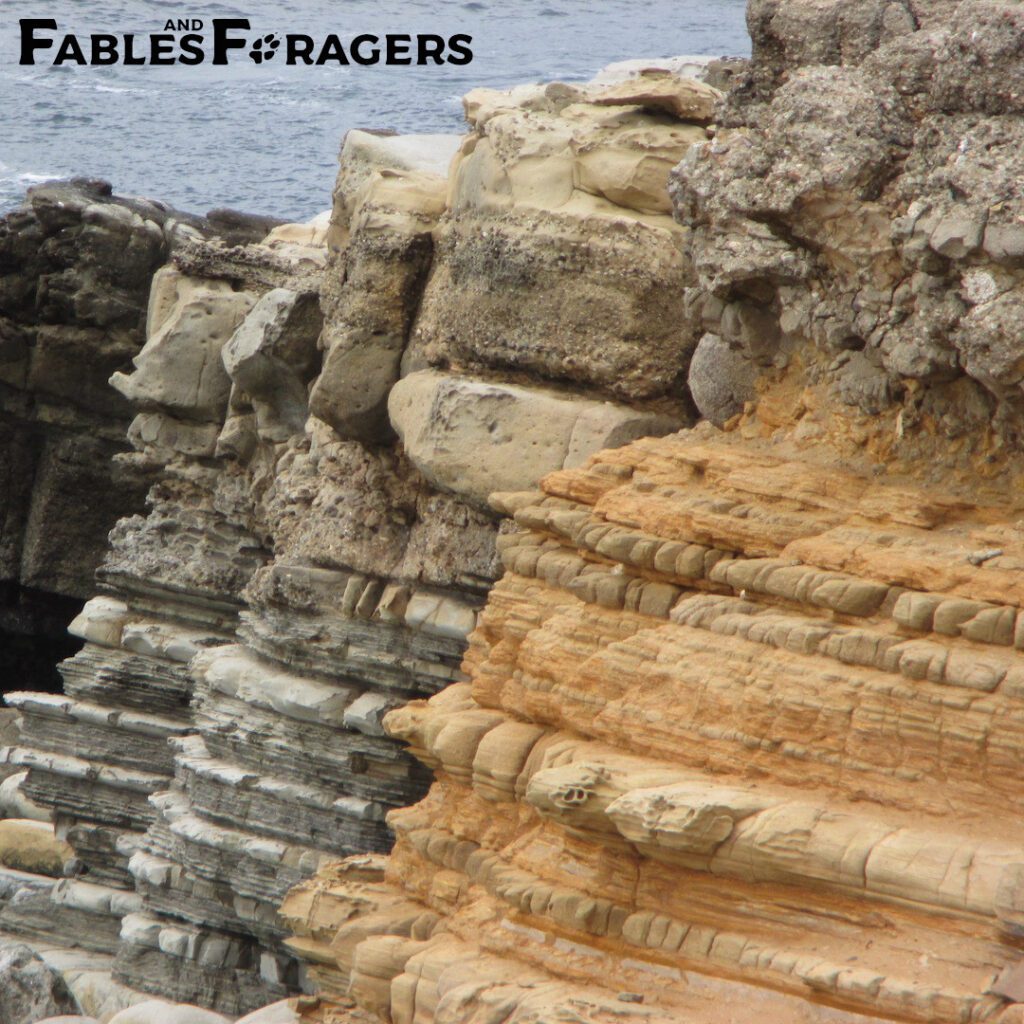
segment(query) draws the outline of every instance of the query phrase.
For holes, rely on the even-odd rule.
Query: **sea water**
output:
[[[504,88],[523,82],[586,80],[607,63],[630,58],[653,58],[684,54],[748,56],[744,0],[479,0],[299,0],[220,2],[194,7],[153,0],[0,0],[0,210],[12,207],[31,184],[56,177],[84,175],[109,179],[119,194],[146,195],[196,213],[223,206],[305,220],[328,206],[340,141],[349,128],[389,129],[400,132],[462,132],[461,95],[477,86]],[[61,33],[159,33],[169,18],[249,18],[253,33],[303,33],[314,37],[427,33],[472,35],[473,61],[465,66],[287,66],[279,58],[257,65],[237,50],[228,66],[50,66],[53,51],[40,51],[37,67],[19,66],[20,17],[56,18]]]

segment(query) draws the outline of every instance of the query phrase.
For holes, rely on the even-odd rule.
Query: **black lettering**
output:
[[[90,36],[91,50],[90,64],[102,66],[116,64],[118,60],[118,41],[116,36],[108,34],[94,34]]]
[[[146,61],[145,57],[135,54],[134,49],[134,44],[135,38],[134,34],[125,34],[124,39],[124,65],[145,65]]]
[[[334,34],[328,35],[316,61],[317,66],[321,66],[329,61],[335,61],[340,64],[348,66],[349,62],[339,38]]]
[[[422,66],[431,60],[436,64],[441,66],[444,62],[443,56],[445,48],[445,42],[442,36],[430,34],[425,34],[417,36],[418,52],[417,64]]]
[[[214,31],[214,55],[212,63],[216,65],[223,65],[228,63],[228,54],[231,49],[240,49],[248,45],[246,40],[231,37],[227,33],[233,29],[251,30],[249,19],[214,19],[213,21]]]
[[[176,30],[176,25],[174,19],[169,19],[164,23],[163,29],[165,32],[172,31],[172,32]]]
[[[293,35],[289,34],[286,38],[286,63],[292,65],[301,60],[304,64],[309,65],[314,63],[312,55],[314,44],[313,39],[307,35]]]
[[[380,62],[379,38],[372,35],[361,35],[354,38],[350,45],[352,57],[358,64],[365,65],[374,65]],[[364,44],[370,44],[373,48],[368,56],[363,56],[361,51]]]
[[[53,19],[20,19],[21,35],[21,46],[20,65],[35,65],[35,50],[52,48],[54,44],[51,39],[37,39],[35,33],[37,29],[44,29],[57,30],[57,22]]]
[[[452,52],[448,55],[446,59],[449,64],[458,65],[465,65],[470,63],[473,58],[473,54],[469,46],[472,42],[472,37],[464,34],[457,34],[450,37],[448,41],[449,48]]]
[[[174,65],[176,61],[174,55],[174,37],[169,35],[150,35],[150,65]]]
[[[205,54],[201,46],[203,39],[201,35],[190,34],[182,37],[180,43],[181,52],[177,58],[180,63],[191,66],[201,64],[205,59]]]
[[[413,57],[409,56],[411,39],[410,35],[397,35],[387,34],[386,39],[386,65],[410,65]]]
[[[87,62],[83,52],[77,39],[74,35],[66,35],[63,39],[56,56],[54,60],[54,66],[60,66],[67,62],[72,61],[77,64],[84,66]]]

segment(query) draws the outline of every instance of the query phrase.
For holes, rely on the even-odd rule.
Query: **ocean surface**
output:
[[[504,88],[524,82],[585,80],[611,61],[689,54],[748,56],[744,0],[477,0],[259,0],[180,7],[160,0],[0,0],[0,210],[12,207],[32,183],[75,174],[107,178],[119,193],[151,196],[195,213],[221,206],[303,220],[329,206],[339,144],[348,128],[392,129],[399,132],[462,131],[461,95],[477,85]],[[36,67],[18,66],[21,17],[56,18],[61,32],[159,33],[168,18],[203,18],[208,41],[211,18],[248,17],[255,33],[304,33],[318,40],[333,32],[346,41],[359,33],[471,34],[474,60],[466,66],[287,66],[280,55],[257,66],[243,50],[234,51],[229,66],[171,66],[52,67],[44,50]]]

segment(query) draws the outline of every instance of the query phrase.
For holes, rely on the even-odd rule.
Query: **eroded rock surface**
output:
[[[380,1018],[394,1024],[553,1021],[983,1022],[1023,1019],[1024,836],[1013,812],[1019,789],[1024,636],[1017,354],[1018,241],[1016,7],[993,0],[939,3],[752,2],[753,64],[619,69],[591,82],[470,93],[466,138],[349,134],[330,216],[277,229],[262,245],[183,244],[150,291],[145,346],[115,384],[136,409],[126,469],[156,473],[149,512],[118,523],[94,598],[72,626],[87,646],[64,666],[65,695],[15,695],[23,727],[5,761],[25,773],[17,792],[52,815],[64,879],[0,868],[0,928],[113,960],[116,991],[80,1004],[145,1014],[138,991],[235,1017],[304,988],[315,993],[279,1010],[308,1024]],[[685,432],[693,405],[710,422]]]
[[[757,2],[749,5],[755,57],[717,112],[713,139],[686,149],[670,187],[685,258],[694,271],[683,304],[700,342],[687,370],[693,401],[712,424],[613,450],[547,474],[539,488],[491,496],[516,527],[498,539],[505,575],[491,592],[463,664],[468,681],[388,713],[383,725],[436,775],[423,802],[389,815],[398,840],[388,859],[348,858],[292,891],[282,909],[322,1000],[303,1019],[320,1024],[354,1003],[391,1024],[484,1020],[703,1021],[1019,1021],[1024,1018],[1020,949],[1024,836],[1017,821],[1024,624],[1019,385],[1016,376],[1018,149],[1019,5],[1000,3]],[[501,357],[487,322],[449,339],[453,360],[496,366]],[[505,115],[480,101],[474,112],[484,125]]]
[[[723,108],[714,142],[691,149],[672,176],[678,219],[691,229],[689,254],[698,275],[691,296],[706,330],[768,371],[798,357],[834,383],[844,400],[866,412],[901,404],[908,418],[939,416],[950,439],[967,437],[994,419],[1005,442],[1019,443],[1022,377],[1016,353],[1022,306],[1021,262],[1024,246],[1019,100],[1021,14],[1018,4],[997,2],[915,3],[756,0],[749,9],[755,59]]]
[[[535,486],[544,473],[580,464],[599,449],[674,430],[691,417],[684,382],[693,323],[678,315],[678,286],[690,275],[667,199],[668,171],[690,140],[705,139],[712,87],[661,72],[592,86],[475,94],[467,100],[472,136],[398,138],[353,131],[344,143],[333,212],[306,225],[281,225],[259,243],[229,245],[189,236],[154,276],[145,315],[145,344],[110,381],[135,412],[119,471],[154,478],[146,513],[120,519],[97,577],[103,592],[89,601],[70,627],[85,647],[62,665],[63,695],[11,694],[22,721],[19,740],[3,757],[18,772],[17,797],[51,816],[64,854],[61,879],[0,870],[0,929],[106,958],[117,992],[81,1005],[143,1020],[145,994],[235,1017],[282,999],[309,985],[278,908],[287,891],[341,855],[386,853],[394,841],[387,815],[424,797],[430,771],[383,731],[388,712],[461,683],[466,640],[498,571],[499,516],[487,501],[492,490]],[[481,335],[460,355],[438,340],[460,335],[476,289],[502,297],[511,360],[495,357]],[[475,266],[472,286],[453,289],[451,259],[461,259],[466,230],[498,232],[526,255],[516,284],[505,276],[508,253]],[[571,276],[581,301],[559,311],[549,273],[561,274],[533,233],[537,226],[576,254]],[[551,144],[554,192],[547,190],[531,148]],[[556,320],[566,336],[549,352],[536,327]],[[652,388],[640,378],[656,360],[667,365]],[[516,195],[490,162],[508,160]],[[565,361],[579,347],[579,373]]]
[[[46,669],[67,646],[63,632],[70,609],[93,590],[93,573],[103,557],[107,534],[118,518],[141,509],[149,481],[145,475],[115,472],[111,458],[126,448],[124,433],[131,409],[107,384],[110,374],[122,369],[143,345],[147,301],[154,272],[188,239],[228,234],[234,240],[259,238],[272,226],[235,213],[230,224],[223,217],[195,218],[148,200],[116,196],[106,182],[78,179],[34,187],[21,207],[0,220],[0,587],[0,673],[46,685],[52,672]]]
[[[1017,789],[1023,633],[1019,597],[1022,542],[1015,518],[977,499],[847,470],[813,453],[705,430],[639,442],[544,479],[543,491],[498,497],[518,528],[500,542],[507,573],[491,594],[464,663],[470,681],[390,713],[384,725],[436,773],[428,799],[389,817],[399,841],[382,874],[356,862],[297,889],[284,904],[322,993],[350,992],[362,1005],[396,1021],[411,1020],[412,1005],[435,1005],[434,1019],[460,1019],[501,991],[518,1018],[580,1004],[597,1020],[621,1011],[619,992],[643,994],[643,1019],[731,1021],[743,1006],[758,1006],[774,1020],[992,1020],[1014,996],[1008,982],[1018,961],[1018,879],[1024,875],[1024,837],[1005,810]],[[834,1008],[830,1017],[808,1016],[807,998]]]

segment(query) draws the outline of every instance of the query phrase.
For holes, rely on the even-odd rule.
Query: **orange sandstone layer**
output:
[[[909,475],[896,478],[839,466],[826,452],[758,441],[746,428],[724,435],[700,429],[599,454],[581,468],[550,474],[539,492],[496,496],[516,528],[500,539],[506,574],[492,593],[463,664],[470,681],[390,713],[386,728],[436,773],[427,799],[389,816],[399,840],[388,862],[350,859],[293,891],[282,910],[322,997],[307,1019],[327,1022],[354,1004],[396,1024],[538,1021],[845,1021],[1024,1020],[1024,972],[1017,969],[1024,930],[1024,823],[1016,812],[1024,792],[1024,528],[1009,496],[926,490]]]

